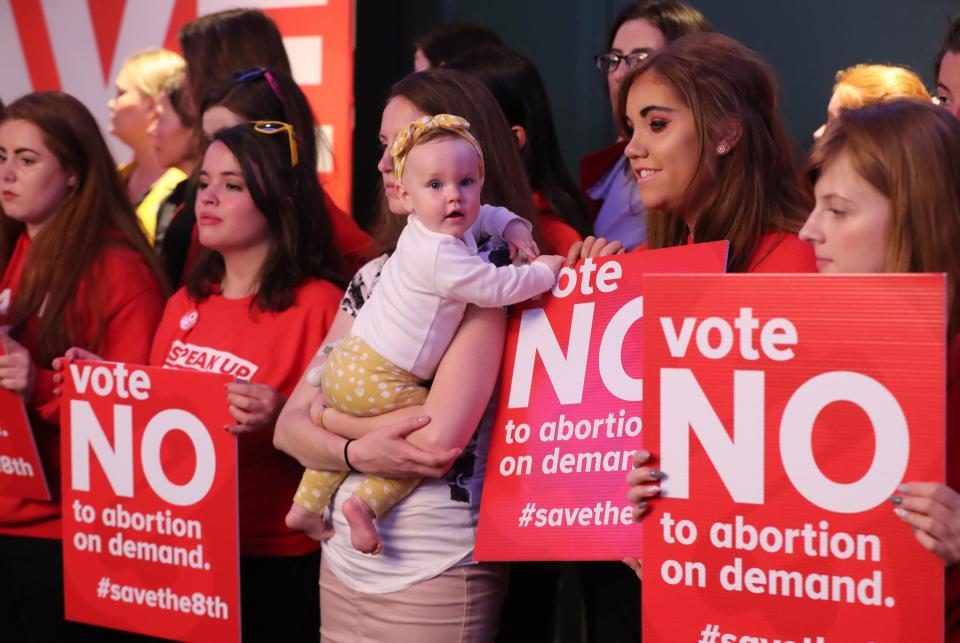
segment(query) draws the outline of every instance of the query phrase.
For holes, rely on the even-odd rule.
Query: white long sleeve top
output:
[[[463,317],[467,303],[489,308],[511,305],[545,292],[553,286],[555,279],[553,271],[540,261],[528,265],[496,267],[477,256],[476,235],[483,233],[501,237],[508,223],[516,219],[526,222],[504,208],[483,205],[476,223],[462,239],[428,230],[412,213],[399,239],[396,249],[384,266],[378,287],[358,314],[352,333],[365,341],[381,355],[396,365],[424,380],[432,378]]]

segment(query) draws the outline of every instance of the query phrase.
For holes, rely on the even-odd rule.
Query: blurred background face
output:
[[[173,167],[179,165],[192,155],[193,141],[193,129],[184,126],[180,117],[174,108],[168,95],[164,94],[158,98],[156,108],[156,117],[149,130],[154,142],[154,147],[159,163],[164,167]]]
[[[624,22],[617,31],[613,40],[610,52],[621,56],[643,52],[650,53],[663,48],[666,44],[666,38],[662,32],[646,19],[635,19]],[[607,80],[611,105],[615,105],[621,83],[630,69],[626,61],[621,61],[617,68],[608,72]]]
[[[956,117],[960,117],[960,53],[952,52],[947,52],[942,61],[937,82],[936,92],[938,103]]]
[[[115,81],[116,95],[108,101],[108,107],[110,111],[110,133],[128,144],[146,136],[148,128],[155,116],[154,109],[154,100],[142,94],[131,82],[126,72],[122,70]]]
[[[390,149],[395,138],[400,129],[417,119],[426,115],[411,102],[402,96],[396,96],[387,103],[382,115],[379,137],[380,144],[384,147],[382,154],[377,166],[382,176],[384,190],[390,211],[395,214],[406,214],[410,211],[405,207],[396,193],[392,159]]]
[[[818,271],[825,273],[871,273],[882,272],[884,268],[888,230],[892,216],[891,201],[856,172],[850,155],[844,150],[827,161],[815,186],[815,206],[800,233],[800,238],[812,244],[816,254]]]

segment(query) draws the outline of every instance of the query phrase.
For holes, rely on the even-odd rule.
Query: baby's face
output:
[[[476,149],[467,141],[459,137],[445,137],[414,145],[407,158],[401,184],[397,184],[397,191],[407,208],[416,214],[419,220],[431,231],[461,237],[475,222],[479,213],[483,180],[480,175],[480,160]]]

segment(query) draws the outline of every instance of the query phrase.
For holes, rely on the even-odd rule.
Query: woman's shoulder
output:
[[[816,258],[811,244],[803,241],[794,233],[780,231],[767,233],[763,235],[746,272],[759,273],[797,273],[816,272]]]
[[[163,290],[158,273],[148,257],[121,238],[113,235],[103,245],[94,260],[92,273],[87,277],[100,281],[106,282],[112,291],[134,291],[155,290],[161,294]]]
[[[326,279],[318,278],[308,280],[298,288],[296,298],[297,305],[328,305],[334,308],[338,306],[342,293],[341,289]]]

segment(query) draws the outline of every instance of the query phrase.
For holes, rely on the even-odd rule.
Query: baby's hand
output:
[[[556,276],[565,261],[564,257],[556,255],[541,255],[536,258],[535,262],[541,262],[551,269]]]
[[[526,224],[520,220],[512,220],[505,228],[503,234],[503,238],[507,243],[509,247],[511,261],[515,258],[518,252],[521,252],[529,258],[535,257],[540,254],[537,245],[533,239],[532,235]]]

